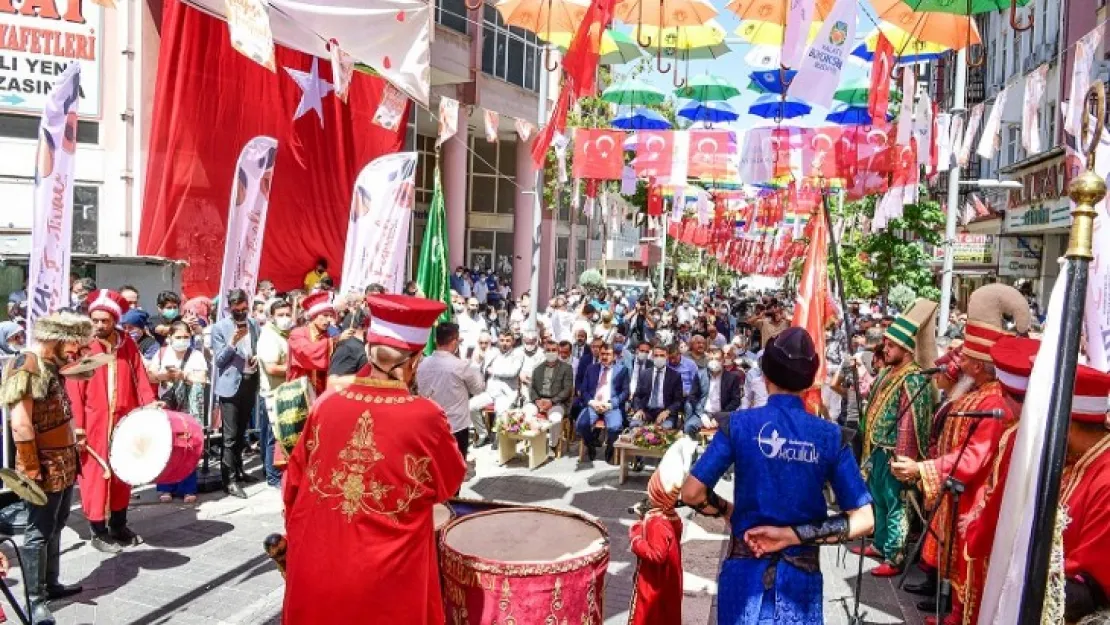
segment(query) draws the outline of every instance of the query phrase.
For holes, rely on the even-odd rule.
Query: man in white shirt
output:
[[[520,374],[521,390],[525,397],[525,401],[531,401],[530,388],[534,369],[545,362],[545,352],[539,349],[539,338],[537,333],[532,331],[525,331],[522,335],[522,344],[515,350],[523,363]]]
[[[458,316],[457,321],[459,328],[461,343],[460,355],[465,358],[471,351],[477,347],[480,335],[489,329],[485,320],[479,312],[478,299],[471,297],[467,299],[465,311]]]
[[[445,413],[451,430],[455,438],[462,457],[466,459],[469,448],[472,421],[469,403],[471,398],[482,393],[486,387],[480,370],[470,362],[456,355],[460,344],[459,328],[457,324],[445,322],[438,325],[435,331],[437,349],[418,366],[416,380],[419,394],[439,405]]]
[[[758,366],[753,364],[746,374],[744,384],[744,390],[741,403],[741,409],[757,408],[766,405],[768,400],[768,391],[761,370]]]
[[[485,425],[482,412],[489,404],[493,404],[496,418],[499,418],[507,412],[519,396],[520,376],[523,365],[523,358],[513,350],[513,336],[506,332],[499,337],[497,351],[486,357],[484,371],[488,378],[486,391],[472,398],[469,403],[475,429],[479,437],[478,447],[491,441],[490,433]],[[496,448],[496,437],[492,437],[492,442]]]
[[[263,374],[260,378],[259,394],[264,404],[264,421],[260,426],[260,435],[264,452],[265,472],[268,484],[275,487],[280,486],[281,475],[273,466],[274,452],[277,448],[270,423],[277,415],[272,393],[286,380],[288,357],[288,335],[294,325],[292,304],[284,300],[275,300],[268,305],[270,321],[262,327],[257,345],[257,359]]]
[[[553,299],[548,311],[548,316],[550,323],[552,338],[557,342],[561,342],[565,340],[571,340],[573,337],[571,330],[574,323],[574,314],[566,310],[566,302],[564,296],[558,296]]]

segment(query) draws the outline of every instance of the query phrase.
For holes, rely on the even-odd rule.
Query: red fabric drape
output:
[[[277,72],[271,72],[231,49],[226,24],[174,0],[165,3],[139,248],[140,253],[187,260],[183,286],[187,295],[214,295],[219,285],[232,180],[239,153],[249,138],[268,134],[279,142],[259,276],[273,280],[280,290],[298,287],[319,256],[329,260],[329,274],[338,279],[342,264],[352,188],[359,170],[374,158],[401,149],[406,125],[392,132],[371,123],[385,84],[381,79],[356,73],[346,106],[331,93],[322,98],[323,124],[314,109],[293,120],[303,92],[285,68],[310,72],[313,56],[278,46],[276,52]],[[317,68],[322,79],[331,81],[330,63],[321,59]]]

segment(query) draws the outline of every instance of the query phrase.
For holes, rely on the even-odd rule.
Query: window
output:
[[[447,28],[462,33],[468,33],[467,11],[464,0],[436,0],[436,22]]]
[[[416,203],[426,205],[430,204],[434,188],[434,172],[436,164],[435,149],[435,137],[429,137],[421,135],[417,135],[416,139],[418,155],[416,178]]]
[[[72,253],[96,254],[98,250],[98,226],[99,186],[74,186],[72,234]]]
[[[587,264],[587,242],[585,238],[579,238],[576,242],[577,246],[576,259],[574,273],[571,279],[573,282],[577,282],[577,278],[586,270]]]
[[[485,213],[511,214],[515,211],[516,193],[515,177],[516,159],[516,145],[514,141],[487,142],[484,136],[478,137],[471,136],[470,140],[471,178],[469,186],[470,192],[470,211]]]
[[[37,140],[41,117],[35,116],[8,114],[0,114],[0,137],[4,137],[33,140]],[[97,144],[99,139],[99,122],[78,120],[77,141],[83,144]]]
[[[1020,160],[1020,130],[1016,127],[1010,127],[1007,131],[1006,160],[1007,165],[1012,164]]]
[[[1019,34],[1015,32],[1011,32],[1007,37],[1013,39],[1011,50],[1012,50],[1010,69],[1008,76],[1018,75],[1022,70],[1020,62],[1021,60],[1021,48]]]
[[[526,89],[534,91],[538,90],[538,64],[541,51],[535,34],[519,28],[506,26],[502,20],[499,12],[487,4],[484,8],[484,20],[482,60],[482,71],[493,76]]]
[[[513,245],[513,233],[482,230],[470,230],[469,235],[469,265],[481,269],[493,269],[500,278],[511,279],[514,254]]]
[[[1055,145],[1057,115],[1056,102],[1049,102],[1047,106],[1046,125],[1047,137],[1047,141],[1041,144],[1049,148]]]
[[[557,237],[556,242],[556,252],[554,284],[557,289],[567,283],[567,277],[569,245],[569,237]]]

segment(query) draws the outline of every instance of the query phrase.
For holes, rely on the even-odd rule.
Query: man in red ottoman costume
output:
[[[308,376],[318,396],[325,392],[327,385],[328,370],[335,344],[353,335],[354,329],[347,329],[333,340],[329,336],[328,328],[336,322],[336,312],[328,291],[321,291],[305,297],[302,303],[307,322],[305,326],[295,328],[290,333],[288,339],[289,358],[287,370],[287,382]]]

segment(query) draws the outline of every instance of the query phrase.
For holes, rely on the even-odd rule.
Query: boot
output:
[[[24,582],[27,586],[30,603],[28,607],[30,611],[30,620],[35,625],[54,625],[56,621],[47,605],[46,586],[46,552],[44,548],[40,547],[23,547],[22,554],[24,571],[23,572]]]
[[[936,571],[930,571],[926,573],[924,581],[914,584],[906,584],[903,589],[909,593],[929,597],[935,596],[937,589],[937,575]]]
[[[123,547],[136,546],[143,543],[143,539],[127,527],[126,510],[121,511],[112,511],[110,517],[108,525],[110,537]]]
[[[56,534],[47,542],[46,557],[46,594],[48,599],[53,600],[60,599],[79,594],[84,589],[79,585],[65,585],[60,582],[60,536]]]

